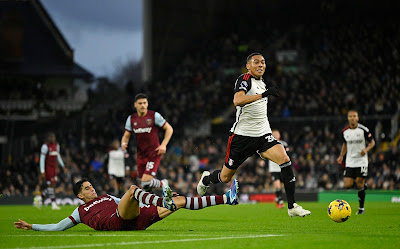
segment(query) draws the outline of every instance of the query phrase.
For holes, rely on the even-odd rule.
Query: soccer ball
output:
[[[339,223],[346,222],[344,221],[348,220],[351,215],[351,209],[350,205],[344,200],[338,199],[331,202],[328,207],[328,215],[330,218],[332,220]]]

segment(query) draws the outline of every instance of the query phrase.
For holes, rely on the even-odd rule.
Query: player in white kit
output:
[[[368,157],[367,153],[375,146],[375,142],[368,128],[359,123],[358,111],[350,110],[348,113],[348,119],[349,125],[342,130],[343,143],[340,155],[337,159],[338,164],[342,164],[344,155],[346,155],[344,177],[344,188],[352,188],[355,180],[358,191],[359,207],[357,214],[363,214],[365,211],[364,207],[365,197],[365,179],[368,174]]]
[[[277,208],[283,208],[284,206],[284,202],[282,196],[282,194],[281,183],[282,185],[280,173],[281,175],[281,169],[278,164],[270,160],[269,161],[269,170],[273,184],[274,189],[276,195],[275,200]],[[281,140],[281,136],[279,130],[273,128],[272,132],[272,136],[276,139],[283,145],[286,151],[288,151],[289,150],[288,145],[286,142]]]
[[[122,194],[126,191],[123,191],[123,186],[125,175],[125,153],[120,146],[120,144],[119,140],[114,140],[111,144],[111,149],[107,152],[106,156],[107,166],[107,171],[112,185],[114,189],[114,195],[118,196],[122,196]]]
[[[229,136],[225,160],[222,170],[217,170],[213,172],[204,171],[197,187],[197,191],[200,195],[204,195],[209,185],[223,182],[228,183],[236,172],[239,166],[249,157],[257,152],[262,158],[271,160],[280,165],[282,181],[284,185],[288,201],[288,213],[290,217],[299,216],[303,217],[311,214],[311,212],[304,209],[296,203],[294,197],[296,180],[291,166],[291,162],[284,148],[272,135],[270,126],[267,115],[267,111],[268,95],[279,96],[278,89],[273,86],[269,86],[264,82],[263,77],[266,67],[265,58],[259,53],[252,53],[247,57],[246,66],[248,72],[238,77],[235,84],[235,92],[233,102],[237,109],[236,116],[236,121],[230,131],[231,135]]]

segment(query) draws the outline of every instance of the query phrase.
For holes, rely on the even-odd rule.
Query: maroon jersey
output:
[[[107,195],[102,195],[91,201],[81,205],[78,207],[79,215],[81,222],[96,230],[109,230],[108,227],[112,216],[116,215],[118,206],[116,202],[115,202],[113,198]]]
[[[45,162],[45,168],[56,168],[57,164],[57,157],[59,153],[59,145],[56,143],[52,144],[48,143],[46,143],[47,147],[47,153],[44,154],[46,155]]]
[[[164,118],[157,112],[152,111],[148,110],[146,115],[140,118],[137,113],[133,114],[128,117],[125,127],[127,131],[135,133],[137,142],[137,156],[138,160],[144,159],[155,158],[160,157],[155,150],[160,144],[158,134],[158,127],[162,127],[166,122]]]
[[[158,214],[157,206],[144,206],[140,207],[140,212],[139,216],[131,220],[125,220],[120,217],[118,211],[118,204],[121,199],[108,195],[102,195],[93,200],[79,206],[74,211],[68,218],[76,225],[82,223],[96,230],[144,230],[148,227],[161,219]]]

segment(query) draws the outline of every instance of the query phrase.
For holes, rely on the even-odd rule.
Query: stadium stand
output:
[[[359,20],[349,23],[335,23],[330,19],[317,24],[287,24],[280,26],[267,21],[258,27],[260,36],[255,40],[238,32],[221,32],[217,35],[198,42],[195,50],[185,50],[173,69],[132,91],[149,93],[151,108],[160,112],[174,128],[175,132],[159,168],[159,178],[167,178],[175,192],[186,195],[196,195],[196,186],[202,170],[220,168],[223,162],[228,131],[234,119],[232,101],[234,80],[244,69],[244,58],[254,50],[263,53],[267,60],[266,81],[281,88],[281,97],[269,101],[269,115],[272,128],[279,128],[290,147],[290,155],[298,178],[297,185],[299,191],[343,189],[343,168],[335,162],[340,150],[340,131],[346,124],[346,114],[349,109],[358,109],[361,116],[360,123],[365,123],[371,130],[378,143],[369,156],[370,162],[368,184],[370,189],[400,190],[400,136],[398,123],[400,115],[400,44],[399,23],[363,22]],[[111,192],[106,169],[93,170],[91,162],[102,157],[112,139],[121,137],[126,116],[132,112],[132,98],[121,89],[106,82],[101,82],[96,90],[92,91],[86,109],[70,117],[70,122],[57,125],[56,135],[60,144],[66,167],[59,175],[58,193],[72,194],[72,183],[83,176],[89,177],[100,193]],[[31,195],[37,182],[39,139],[45,134],[37,132],[28,137],[23,138],[24,152],[17,157],[2,161],[0,188],[3,195]],[[241,186],[241,193],[263,193],[272,192],[271,181],[267,166],[264,161],[254,156],[246,161],[239,169],[237,176]],[[129,173],[125,180],[126,187],[136,182],[135,161],[131,160]],[[226,186],[218,185],[210,188],[210,193],[217,192],[221,193]],[[200,134],[192,133],[205,125],[210,128]],[[131,158],[135,158],[134,142],[129,149]],[[105,96],[105,92],[114,94]]]

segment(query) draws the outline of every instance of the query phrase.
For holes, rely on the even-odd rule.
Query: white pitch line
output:
[[[67,235],[59,234],[52,235],[50,234],[39,234],[17,235],[13,234],[15,235],[0,235],[0,237],[51,237],[154,237],[165,236],[169,236],[171,235],[151,234],[75,234],[65,234]],[[208,235],[200,234],[189,234],[192,236],[206,236]],[[173,235],[176,236],[189,236],[186,234],[182,234],[180,235]]]
[[[147,244],[170,243],[175,243],[186,242],[199,241],[216,240],[237,239],[258,238],[262,238],[280,236],[284,236],[282,235],[267,234],[263,235],[251,235],[247,236],[229,237],[222,237],[200,238],[192,239],[170,240],[148,241],[123,242],[113,243],[90,244],[72,245],[55,246],[41,247],[28,247],[26,248],[33,249],[56,249],[71,248],[94,247],[117,246],[138,245],[143,244]],[[21,248],[11,248],[13,249],[19,249]]]

